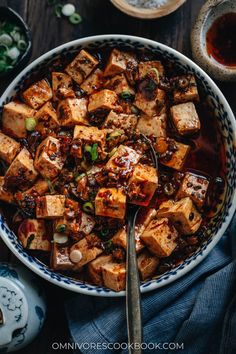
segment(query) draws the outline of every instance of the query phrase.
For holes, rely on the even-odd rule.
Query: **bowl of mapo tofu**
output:
[[[28,66],[12,83],[1,97],[0,162],[1,237],[18,258],[35,272],[47,280],[65,288],[86,294],[102,296],[124,296],[126,271],[127,216],[133,205],[140,206],[135,228],[137,260],[141,283],[141,291],[148,291],[167,284],[183,275],[197,265],[210,251],[220,239],[228,225],[235,209],[235,121],[231,110],[221,92],[208,76],[195,64],[183,55],[164,45],[142,38],[118,35],[107,35],[86,38],[65,44],[47,53]],[[153,166],[150,149],[152,144],[158,159],[158,169]]]

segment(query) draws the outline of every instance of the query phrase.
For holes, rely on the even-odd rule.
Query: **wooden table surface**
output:
[[[77,9],[83,17],[82,24],[75,26],[71,25],[66,19],[58,19],[54,16],[52,7],[48,6],[47,0],[0,0],[0,6],[9,6],[20,13],[31,29],[33,40],[33,49],[31,61],[38,57],[49,50],[59,45],[75,39],[87,36],[101,34],[127,34],[145,37],[155,40],[168,45],[178,50],[189,57],[191,57],[190,39],[190,31],[201,6],[206,1],[202,0],[187,0],[185,4],[175,12],[166,17],[155,20],[141,20],[129,17],[119,11],[111,4],[109,0],[73,0],[67,1],[75,4]],[[48,303],[48,314],[46,323],[41,333],[35,341],[28,347],[17,353],[20,354],[44,354],[55,353],[51,346],[53,342],[63,342],[68,341],[69,335],[65,315],[63,309],[64,298],[70,294],[45,282],[45,288],[47,293]],[[236,84],[223,83],[218,83],[234,111],[236,113]],[[13,257],[0,240],[0,261],[13,260]],[[2,80],[0,83],[0,93],[2,93],[7,86],[10,80]],[[69,349],[64,352],[70,354]],[[59,353],[63,353],[62,349]]]

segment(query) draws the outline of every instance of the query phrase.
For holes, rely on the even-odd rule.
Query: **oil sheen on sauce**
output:
[[[213,58],[220,63],[225,66],[236,66],[236,13],[227,13],[215,20],[209,29],[206,35],[206,43],[208,55]]]

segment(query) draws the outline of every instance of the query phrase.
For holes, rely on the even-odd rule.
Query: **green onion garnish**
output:
[[[25,120],[25,124],[26,130],[30,131],[34,131],[35,128],[37,124],[37,122],[35,118],[26,118]]]
[[[96,143],[92,145],[91,152],[91,157],[92,161],[96,161],[98,157],[98,144]]]
[[[62,12],[62,8],[64,7],[60,4],[56,4],[54,8],[54,12],[57,18],[61,18]]]
[[[116,138],[122,135],[123,132],[119,131],[120,130],[117,130],[113,131],[113,132],[109,134],[108,138],[106,140],[108,141]]]
[[[75,25],[78,24],[82,22],[82,18],[79,13],[76,13],[76,12],[70,16],[69,17],[70,24],[71,23]]]
[[[94,206],[91,202],[87,202],[83,204],[83,208],[82,206],[84,212],[89,213],[94,213]]]
[[[49,179],[46,179],[46,183],[47,182],[50,193],[53,194],[56,192],[52,183]]]
[[[66,231],[67,227],[67,225],[65,224],[58,224],[56,227],[56,231],[60,233],[64,233]]]
[[[119,98],[126,99],[130,99],[134,96],[133,95],[130,91],[125,91],[121,92],[119,96],[121,97]]]
[[[153,73],[156,75],[157,79],[158,83],[159,82],[160,74],[159,76],[159,71],[155,68],[151,68],[148,72],[148,74]]]
[[[77,182],[82,179],[82,178],[86,176],[86,174],[84,173],[82,173],[80,174],[75,177],[75,181]]]
[[[18,49],[21,50],[25,50],[27,48],[27,44],[26,41],[22,40],[19,40],[17,44]]]
[[[114,155],[117,150],[117,147],[113,148],[110,152],[108,156],[111,157]]]
[[[5,33],[4,33],[0,35],[0,44],[2,45],[11,46],[13,42],[13,41],[10,35],[9,35]]]

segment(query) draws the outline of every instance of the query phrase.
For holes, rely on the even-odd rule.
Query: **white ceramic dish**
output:
[[[204,90],[206,99],[213,108],[221,131],[226,151],[226,161],[227,181],[222,205],[220,205],[216,214],[211,220],[206,231],[208,238],[202,245],[200,249],[187,259],[180,265],[157,278],[141,283],[141,291],[145,292],[153,290],[168,284],[176,280],[191,270],[201,262],[209,253],[221,238],[228,226],[236,208],[236,156],[235,152],[236,140],[236,125],[234,116],[224,96],[216,85],[204,71],[189,59],[180,53],[162,44],[146,39],[132,36],[122,35],[100,35],[96,36],[80,39],[62,45],[41,56],[23,70],[15,79],[5,91],[0,100],[0,107],[10,100],[20,88],[25,79],[56,58],[69,52],[77,53],[82,47],[93,48],[98,48],[106,46],[119,47],[125,46],[131,48],[150,50],[166,59],[175,63],[175,65],[185,71],[192,72],[196,76],[199,85]],[[22,247],[16,236],[8,227],[5,222],[4,218],[0,215],[0,234],[2,239],[10,249],[26,266],[46,280],[69,290],[89,295],[104,296],[124,296],[125,292],[116,293],[112,290],[101,287],[83,283],[75,279],[67,277],[53,271],[33,257],[27,254]]]

